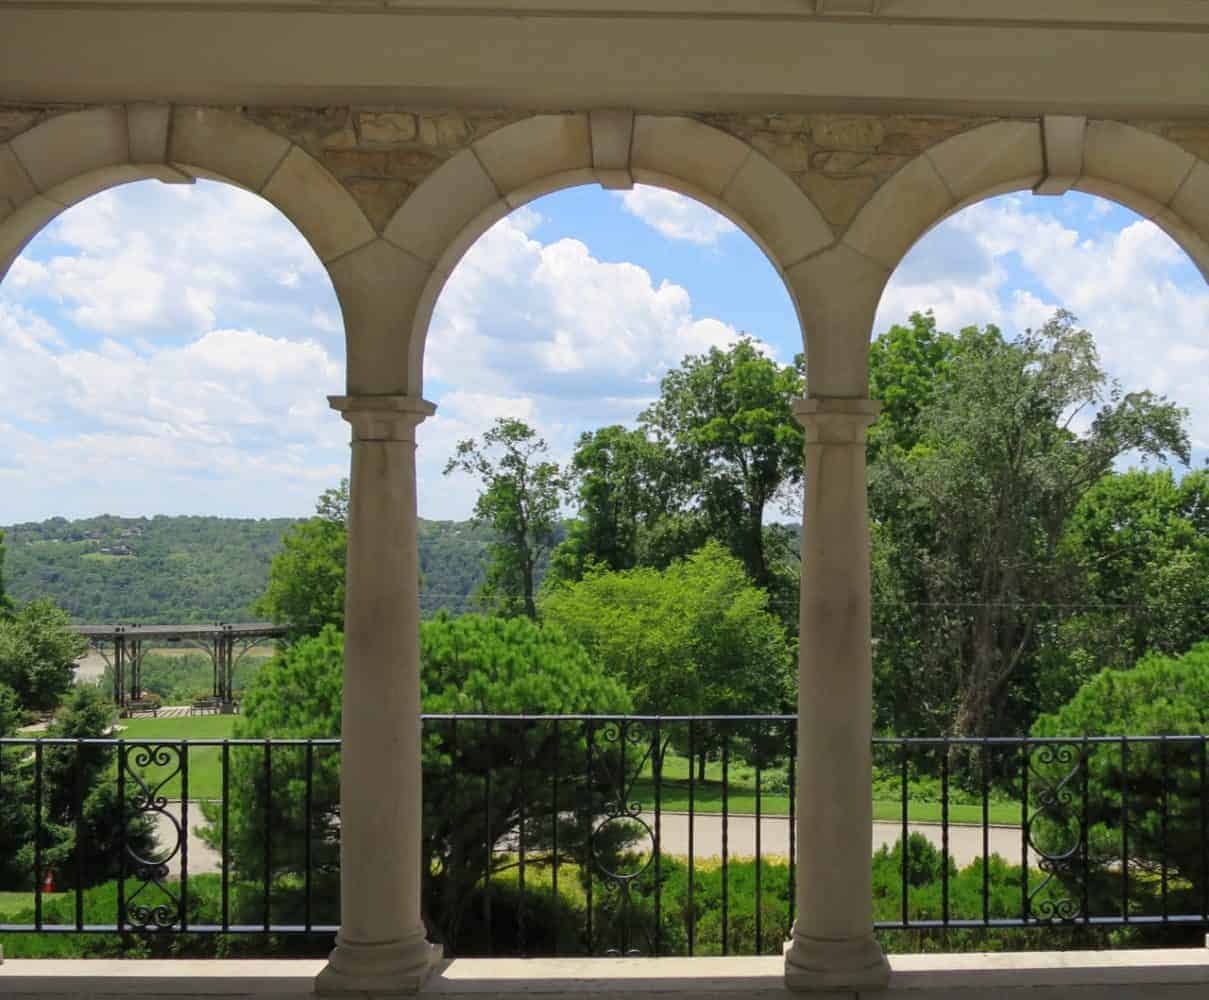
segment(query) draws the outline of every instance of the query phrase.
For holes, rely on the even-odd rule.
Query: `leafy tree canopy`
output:
[[[768,593],[750,583],[741,563],[716,542],[708,542],[701,550],[663,570],[646,567],[615,573],[593,570],[579,583],[554,587],[543,593],[542,610],[547,621],[561,626],[585,647],[607,675],[623,679],[640,711],[667,714],[753,713],[780,711],[790,698],[791,658],[779,620],[768,610]]]
[[[0,683],[14,691],[22,706],[29,711],[52,712],[73,683],[75,661],[87,650],[87,642],[71,630],[67,615],[50,600],[44,599],[30,602],[0,620]]]
[[[1069,521],[1060,552],[1079,580],[1078,592],[1070,596],[1080,607],[1063,625],[1054,645],[1059,655],[1047,681],[1046,701],[1053,705],[1067,700],[1082,681],[1106,666],[1124,670],[1148,652],[1181,654],[1209,635],[1209,470],[1191,471],[1178,480],[1169,469],[1117,472],[1103,477],[1084,495]]]
[[[490,548],[491,557],[486,579],[480,591],[484,604],[506,615],[524,614],[535,620],[537,613],[535,598],[539,561],[552,550],[557,540],[560,505],[566,487],[563,475],[557,464],[547,459],[548,446],[532,427],[517,419],[500,417],[482,437],[482,444],[473,439],[462,440],[445,468],[447,475],[458,469],[480,480],[481,489],[474,508],[475,520],[492,527],[496,537]]]
[[[1167,905],[1174,912],[1198,912],[1209,878],[1205,863],[1202,829],[1202,748],[1197,740],[1131,745],[1126,757],[1117,743],[1081,745],[1081,736],[1144,736],[1209,734],[1209,642],[1201,642],[1179,658],[1151,653],[1130,670],[1103,670],[1082,686],[1070,702],[1054,713],[1041,716],[1032,728],[1036,737],[1072,736],[1072,758],[1054,757],[1054,763],[1039,770],[1052,788],[1075,769],[1086,768],[1091,905],[1103,912],[1119,904],[1123,812],[1127,813],[1129,849],[1133,860],[1130,893],[1134,911],[1154,914]],[[1070,809],[1046,810],[1036,834],[1051,854],[1079,843],[1081,814],[1075,799]],[[1159,872],[1165,860],[1172,895],[1161,901]],[[1086,753],[1087,763],[1081,766],[1076,755]],[[1077,777],[1068,786],[1076,789],[1082,783]],[[1072,885],[1072,893],[1081,893],[1082,886]]]
[[[998,727],[1013,730],[1025,724],[1034,698],[1038,649],[1052,630],[1054,606],[1072,580],[1071,568],[1057,557],[1068,521],[1081,500],[1124,453],[1188,460],[1185,411],[1148,391],[1127,393],[1103,372],[1090,333],[1076,327],[1073,316],[1061,311],[1043,327],[1007,342],[995,328],[963,331],[938,373],[939,382],[915,418],[919,434],[882,448],[871,476],[871,509],[879,525],[874,538],[888,547],[877,555],[879,658],[896,686],[896,723],[901,732],[911,716],[924,728],[984,736]],[[928,322],[916,324],[926,346],[939,340]]]
[[[297,635],[317,635],[326,625],[343,628],[347,534],[348,483],[346,479],[336,488],[325,491],[317,501],[315,517],[291,527],[282,538],[282,549],[272,560],[267,589],[257,603],[256,610],[278,623],[289,624]]]
[[[550,728],[466,722],[457,734],[439,726],[425,730],[424,870],[433,883],[425,895],[440,908],[434,916],[448,940],[454,937],[467,901],[485,871],[487,838],[505,837],[517,827],[524,808],[530,817],[552,815],[550,772],[524,766],[526,761],[558,759],[568,774],[582,774],[586,752],[582,727],[568,725],[557,738]],[[455,618],[442,615],[421,624],[423,708],[426,712],[525,713],[627,713],[633,705],[622,684],[557,627],[541,627],[524,617],[507,619],[470,615]],[[330,626],[290,646],[259,673],[246,697],[235,735],[242,737],[338,737],[342,696],[343,636]],[[306,800],[305,757],[301,751],[274,755],[270,797],[261,754],[234,754],[232,788],[240,791],[231,808],[231,850],[243,877],[262,879],[266,824],[271,826],[274,875],[283,876],[302,871]],[[338,863],[334,833],[339,820],[338,754],[320,747],[313,752],[311,838],[320,894],[335,891]],[[561,803],[559,848],[575,861],[585,862],[593,815],[572,814],[574,802]],[[550,848],[550,830],[529,827],[529,847],[536,855]],[[220,843],[219,811],[209,809],[210,840]],[[503,853],[492,860],[493,868],[511,864]]]
[[[644,430],[612,425],[581,434],[567,474],[578,508],[578,516],[569,526],[566,539],[551,558],[551,577],[568,581],[580,580],[589,566],[597,565],[610,570],[624,570],[660,558],[651,552],[652,528],[676,509],[673,457],[663,443],[650,439]]]
[[[752,339],[745,337],[728,349],[712,348],[707,354],[687,357],[662,379],[660,398],[639,417],[643,427],[669,450],[682,504],[703,519],[706,536],[720,540],[742,561],[753,581],[762,587],[771,584],[771,573],[764,545],[764,513],[767,505],[787,497],[786,491],[802,481],[803,432],[792,414],[792,403],[804,393],[805,356],[799,355],[793,365],[783,366],[763,353]]]

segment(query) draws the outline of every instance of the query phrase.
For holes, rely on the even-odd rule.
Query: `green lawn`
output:
[[[0,892],[0,922],[4,922],[6,918],[11,918],[21,911],[31,909],[34,904],[34,895],[30,892]]]
[[[219,715],[200,715],[173,719],[142,718],[123,720],[120,724],[126,727],[117,735],[126,740],[215,739],[232,738],[236,717]],[[217,747],[192,747],[189,751],[189,799],[217,798],[221,797],[221,749]],[[173,752],[170,764],[160,767],[147,767],[143,772],[150,781],[159,782],[178,767],[177,755]],[[159,793],[171,798],[180,798],[180,775],[170,778]]]
[[[118,724],[121,728],[115,737],[129,741],[148,740],[156,741],[216,739],[227,739],[233,737],[235,717],[228,715],[200,715],[174,718],[147,718],[121,719]],[[217,747],[190,747],[189,752],[189,799],[216,798],[221,797],[221,749]],[[152,783],[161,781],[178,768],[178,754],[170,750],[170,761],[167,765],[146,767],[142,771]],[[171,798],[180,798],[180,776],[175,774],[157,793]],[[232,752],[250,752],[236,748]],[[137,750],[131,750],[130,754],[137,754]]]
[[[686,757],[669,753],[665,759],[661,804],[663,809],[671,811],[687,811],[689,802],[689,763]],[[728,770],[729,788],[728,807],[731,813],[755,813],[755,770],[747,765],[736,762]],[[707,764],[705,783],[697,781],[694,793],[694,810],[706,813],[719,813],[722,809],[722,767],[717,761]],[[785,769],[769,769],[762,774],[761,812],[766,816],[788,815],[789,799],[787,791],[769,791],[769,786],[786,788]],[[908,818],[915,822],[940,822],[942,818],[941,802],[914,789],[908,800]],[[998,825],[1018,825],[1020,816],[1019,803],[992,797],[988,809],[989,822]],[[950,801],[949,818],[951,822],[982,824],[982,808],[980,804]],[[896,822],[901,820],[901,803],[898,797],[873,799],[874,820]],[[648,765],[640,779],[635,782],[631,797],[650,809],[654,808],[655,790]]]

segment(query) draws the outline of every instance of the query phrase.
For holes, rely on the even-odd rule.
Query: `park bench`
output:
[[[222,703],[219,698],[211,696],[195,699],[191,703],[189,711],[190,715],[198,714],[217,713],[221,710]]]
[[[155,701],[139,699],[128,702],[123,713],[126,718],[132,717],[137,713],[149,713],[154,717],[158,717],[159,703]]]

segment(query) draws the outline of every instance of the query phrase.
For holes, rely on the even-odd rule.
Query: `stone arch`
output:
[[[967,131],[933,146],[905,165],[872,195],[845,233],[840,244],[866,259],[867,267],[884,275],[880,287],[868,289],[879,299],[883,285],[912,246],[930,229],[961,209],[997,194],[1033,189],[1056,173],[1048,163],[1041,121],[999,121]],[[1158,225],[1182,247],[1209,281],[1209,164],[1169,140],[1139,128],[1112,121],[1089,121],[1069,149],[1074,172],[1060,186],[1117,201]]]
[[[425,179],[397,211],[384,230],[384,239],[408,255],[417,272],[407,349],[404,393],[421,396],[424,347],[437,298],[459,260],[484,232],[511,211],[544,194],[582,184],[600,183],[607,187],[626,187],[633,181],[670,189],[707,204],[734,222],[753,239],[784,278],[796,264],[835,242],[834,232],[805,193],[786,174],[744,141],[693,119],[617,112],[533,116],[493,132],[458,153]],[[801,314],[793,285],[786,280],[787,290]],[[369,352],[380,359],[382,349]]]
[[[114,185],[150,178],[185,184],[195,177],[216,179],[253,191],[274,205],[299,229],[330,273],[338,259],[375,240],[378,235],[353,197],[327,169],[291,140],[227,110],[165,105],[127,105],[68,112],[44,120],[0,145],[0,280],[28,242],[65,208]],[[342,306],[346,306],[340,282],[333,279]]]

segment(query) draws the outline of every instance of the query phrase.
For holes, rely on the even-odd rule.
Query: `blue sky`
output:
[[[0,286],[0,435],[0,524],[59,515],[194,513],[247,516],[301,515],[347,468],[347,428],[324,400],[343,386],[343,340],[338,306],[323,269],[297,231],[268,204],[245,192],[206,181],[185,187],[146,182],[114,189],[66,211],[31,243]],[[608,422],[631,422],[657,391],[659,377],[682,357],[751,333],[782,361],[801,349],[795,314],[777,274],[747,237],[710,209],[668,192],[642,187],[623,193],[583,187],[543,198],[500,222],[471,249],[442,294],[429,338],[425,393],[440,409],[420,430],[420,505],[424,517],[465,517],[473,501],[473,483],[440,473],[457,440],[481,432],[497,415],[519,415],[538,426],[559,458],[567,457],[579,432]],[[945,328],[995,321],[1010,333],[1040,323],[1064,305],[1095,333],[1107,368],[1129,388],[1151,387],[1188,406],[1198,465],[1209,449],[1209,407],[1201,401],[1209,370],[1209,288],[1182,251],[1154,225],[1107,201],[1072,193],[1059,199],[1009,195],[964,210],[927,235],[903,262],[883,296],[877,329],[931,307]]]

